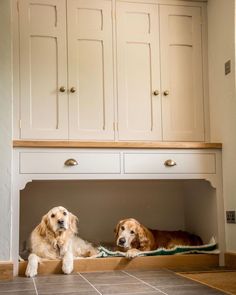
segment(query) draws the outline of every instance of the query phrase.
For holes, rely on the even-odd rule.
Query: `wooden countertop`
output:
[[[106,142],[98,141],[100,142],[70,141],[34,141],[26,140],[28,141],[20,140],[13,140],[13,147],[17,147],[40,148],[133,148],[156,149],[222,149],[222,143],[196,142],[166,142],[150,141],[146,142],[142,141]]]

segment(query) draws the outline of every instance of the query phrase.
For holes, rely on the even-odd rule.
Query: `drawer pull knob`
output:
[[[76,88],[75,87],[71,87],[70,91],[71,93],[75,93],[76,92]]]
[[[65,92],[66,90],[67,89],[63,86],[62,85],[59,89],[60,92]]]
[[[169,159],[165,161],[164,164],[165,166],[170,167],[177,165],[175,161],[170,159]]]
[[[74,166],[78,165],[78,162],[74,159],[70,159],[66,160],[64,164],[67,166]]]
[[[165,90],[163,94],[165,95],[163,96],[168,96],[169,95],[169,91],[167,90]]]
[[[158,96],[159,95],[159,91],[158,90],[154,90],[153,93],[154,96]]]

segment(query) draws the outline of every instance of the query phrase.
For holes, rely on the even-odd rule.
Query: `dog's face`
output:
[[[71,213],[65,208],[61,206],[59,206],[51,209],[43,218],[43,224],[44,222],[47,228],[48,228],[55,233],[60,232],[67,231],[65,230],[71,229],[75,232],[77,231],[77,227],[78,221],[77,217],[75,216]]]
[[[115,231],[116,239],[116,245],[120,247],[125,249],[123,250],[128,250],[132,248],[138,248],[141,224],[136,220],[131,218],[128,219],[122,220],[117,224]]]
[[[69,214],[68,210],[63,207],[59,206],[60,207],[55,207],[50,210],[46,215],[48,225],[52,230],[54,232],[60,231],[64,231],[68,229],[69,227]]]

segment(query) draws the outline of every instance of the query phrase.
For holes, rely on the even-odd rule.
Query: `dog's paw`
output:
[[[63,258],[62,263],[62,270],[64,274],[70,274],[73,270],[73,254],[71,252],[67,252]]]
[[[37,275],[37,269],[36,267],[31,265],[32,264],[28,263],[25,274],[27,278],[28,277],[32,277],[31,278]]]
[[[25,274],[28,277],[33,277],[37,275],[38,265],[38,264],[40,260],[40,258],[36,255],[33,253],[31,253],[28,258],[28,262]]]
[[[64,274],[70,274],[73,270],[73,261],[71,262],[72,261],[68,262],[70,261],[65,261],[64,263],[63,261],[62,270]]]
[[[135,249],[131,249],[126,252],[126,257],[130,259],[134,258],[141,252],[139,250]]]

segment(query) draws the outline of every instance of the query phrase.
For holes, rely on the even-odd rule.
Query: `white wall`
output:
[[[10,260],[10,242],[11,234],[10,236],[11,224],[11,174],[12,130],[12,89],[11,66],[11,26],[10,17],[11,13],[9,0],[1,0],[0,3],[0,261]]]
[[[193,180],[192,181],[186,180],[184,188],[185,202],[184,200],[185,208],[185,218],[186,230],[196,233],[200,236],[205,243],[208,243],[213,236],[219,241],[218,237],[217,224],[216,191],[207,181]]]
[[[235,0],[208,0],[208,15],[209,65],[210,115],[211,127],[211,141],[218,141],[223,143],[223,181],[225,204],[225,210],[236,210],[236,173],[235,169],[236,165],[236,106],[235,83]],[[236,251],[236,224],[226,224],[226,246],[228,251]],[[226,76],[224,73],[224,62],[230,59],[232,62],[232,72]]]

